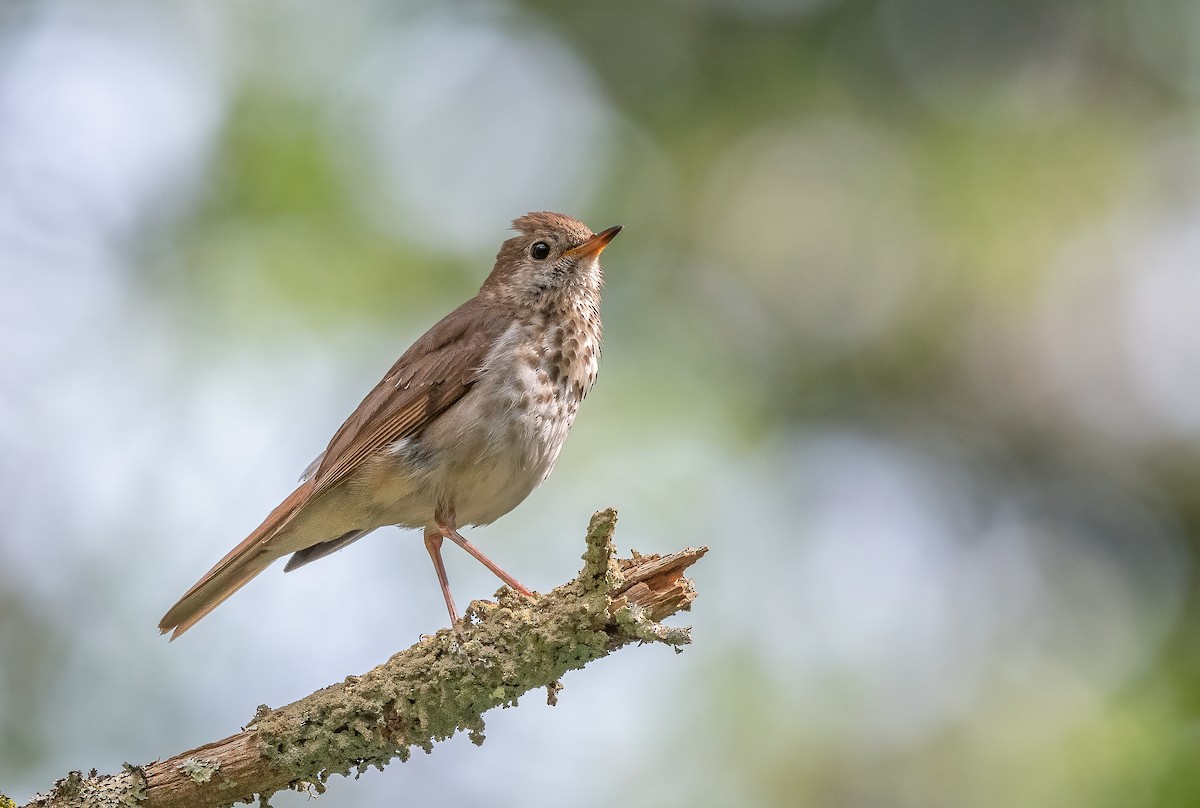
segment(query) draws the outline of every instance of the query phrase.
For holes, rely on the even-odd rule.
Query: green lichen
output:
[[[179,764],[179,768],[188,778],[197,783],[206,783],[212,780],[213,776],[218,773],[220,766],[218,762],[202,758],[189,757]]]
[[[365,675],[351,678],[282,709],[260,712],[254,720],[266,757],[297,780],[325,781],[333,774],[360,774],[372,766],[381,769],[394,758],[407,759],[413,747],[429,752],[434,744],[464,730],[476,744],[484,740],[483,712],[496,707],[516,706],[518,697],[532,689],[551,687],[565,672],[580,668],[625,642],[659,640],[677,645],[686,642],[686,630],[656,630],[653,623],[629,606],[610,614],[610,594],[623,583],[612,542],[617,513],[612,509],[595,514],[589,527],[583,570],[574,582],[532,602],[506,589],[498,593],[498,603],[472,603],[464,620],[429,637]]]
[[[56,783],[49,794],[37,796],[30,802],[30,806],[53,805],[68,808],[137,808],[146,798],[147,782],[143,771],[138,767],[125,763],[122,772],[114,775],[97,776],[94,770],[89,777],[84,777],[81,772],[73,771]]]
[[[614,615],[614,620],[624,634],[633,637],[642,642],[658,642],[672,646],[678,654],[682,646],[690,643],[690,630],[686,627],[670,627],[654,622],[638,604],[628,604],[617,610]]]

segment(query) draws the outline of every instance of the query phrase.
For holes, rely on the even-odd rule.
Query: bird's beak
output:
[[[599,256],[608,244],[622,229],[621,224],[606,229],[594,235],[582,244],[565,252],[563,256],[580,257]]]

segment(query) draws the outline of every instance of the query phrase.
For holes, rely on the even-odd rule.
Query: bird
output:
[[[534,594],[460,534],[460,527],[488,525],[512,510],[551,474],[580,404],[596,381],[601,352],[601,253],[623,227],[617,225],[595,233],[578,220],[557,212],[528,212],[511,223],[516,234],[504,241],[478,293],[439,321],[405,351],[334,434],[327,447],[306,470],[298,487],[170,608],[159,623],[159,632],[178,638],[275,561],[289,554],[288,572],[346,547],[377,528],[392,525],[421,530],[431,559],[452,624],[458,617],[441,552],[444,539],[458,545],[520,594],[533,599]]]

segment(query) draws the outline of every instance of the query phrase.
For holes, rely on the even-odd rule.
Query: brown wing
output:
[[[397,440],[419,434],[426,425],[465,394],[476,379],[484,359],[512,321],[506,311],[473,298],[441,320],[406,351],[333,436],[312,478],[314,486],[308,498],[314,498],[346,479],[367,458]]]

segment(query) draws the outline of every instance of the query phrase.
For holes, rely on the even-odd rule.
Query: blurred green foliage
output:
[[[589,3],[293,4],[150,7],[139,3],[12,3],[0,9],[0,136],[17,168],[34,134],[20,128],[22,65],[56,31],[144,44],[157,59],[181,42],[218,99],[192,174],[163,180],[166,203],[148,203],[108,245],[128,295],[181,324],[180,354],[207,349],[211,360],[271,348],[279,333],[312,332],[316,341],[389,343],[345,364],[364,374],[475,289],[514,210],[496,210],[493,184],[532,189],[511,198],[537,208],[542,186],[595,228],[624,223],[620,244],[607,254],[606,363],[597,402],[581,416],[579,487],[626,477],[661,521],[646,534],[716,546],[697,607],[698,648],[675,663],[688,667],[669,721],[661,715],[630,732],[641,766],[579,804],[823,806],[1198,805],[1196,717],[1200,707],[1200,608],[1191,561],[1200,545],[1200,320],[1189,317],[1200,289],[1200,161],[1200,14],[1186,1],[781,0]],[[80,639],[69,616],[39,614],[31,583],[4,575],[28,541],[0,539],[0,777],[25,784],[63,766],[42,711]],[[878,636],[908,630],[908,607],[932,591],[946,656],[852,650],[854,608],[875,606],[870,584],[837,604],[801,603],[809,569],[837,593],[862,581],[818,565],[822,529],[847,538],[878,509],[883,526],[853,566],[903,579]],[[850,434],[886,456],[918,457],[895,478],[941,481],[928,509],[944,516],[954,540],[932,550],[895,526],[866,459],[827,500],[812,492],[836,475],[812,444]],[[34,272],[11,256],[46,237],[15,202],[0,231],[17,297]],[[38,408],[15,392],[31,385],[16,361],[0,383],[11,425]],[[510,783],[496,801],[553,804],[533,783]],[[492,222],[476,243],[454,238],[456,220]],[[34,452],[12,425],[1,432],[16,458]],[[87,183],[69,175],[64,198],[87,200]],[[0,189],[0,202],[34,198],[15,183]],[[893,545],[924,559],[909,576]],[[882,709],[912,700],[912,716],[881,717]],[[845,500],[829,528],[812,517]],[[414,165],[447,177],[421,185]],[[829,618],[830,647],[811,644]],[[446,157],[439,145],[483,144]],[[0,520],[20,509],[0,494]],[[1010,528],[1029,543],[994,538]],[[497,89],[488,76],[523,79]],[[413,214],[430,206],[434,227]]]

